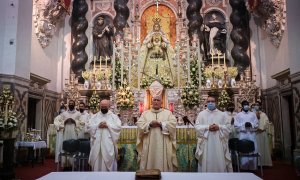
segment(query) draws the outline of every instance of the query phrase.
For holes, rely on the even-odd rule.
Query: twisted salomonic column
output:
[[[86,36],[85,32],[88,26],[88,22],[85,16],[88,10],[88,6],[85,0],[74,0],[73,5],[71,24],[71,30],[73,41],[72,45],[72,49],[73,59],[71,63],[71,68],[74,73],[75,73],[76,77],[80,77],[79,80],[80,83],[83,83],[83,78],[81,77],[82,71],[85,71],[85,65],[88,59],[88,57],[85,51],[85,47],[87,46],[88,40],[87,36]]]
[[[232,50],[231,49],[231,54],[238,69],[239,74],[237,78],[239,80],[240,76],[239,76],[250,64],[250,59],[248,55],[247,56],[247,51],[249,44],[250,35],[249,22],[250,16],[245,4],[245,0],[229,0],[230,4],[232,7],[232,12],[230,16],[230,20],[233,26],[230,36],[233,42],[234,46]]]
[[[116,12],[116,15],[113,21],[114,25],[116,29],[116,31],[115,36],[120,35],[122,40],[124,35],[123,29],[126,26],[129,15],[129,8],[127,6],[128,0],[115,0],[114,3],[114,8]]]
[[[189,4],[186,11],[186,15],[188,20],[189,20],[188,27],[188,32],[190,41],[192,40],[192,36],[195,32],[200,38],[200,28],[203,22],[203,18],[200,15],[200,10],[202,6],[202,0],[187,0],[188,4]]]

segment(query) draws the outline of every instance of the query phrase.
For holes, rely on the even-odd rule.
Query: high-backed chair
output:
[[[241,157],[246,157],[250,158],[250,157],[258,159],[256,160],[258,166],[258,161],[259,159],[261,165],[261,156],[260,154],[255,152],[255,146],[253,141],[245,139],[241,139],[243,140],[239,140],[237,144],[238,160],[239,161]],[[263,175],[263,171],[262,166],[260,166],[261,174],[262,177]],[[239,167],[238,166],[238,171],[240,171]]]
[[[237,149],[239,139],[237,138],[231,138],[230,140],[229,138],[228,144],[231,155],[232,162],[232,166],[235,167],[236,167],[237,171],[239,167],[239,163]]]
[[[63,141],[62,149],[63,151],[59,153],[58,159],[57,170],[58,172],[60,168],[60,163],[62,162],[62,158],[65,157],[66,159],[67,165],[69,161],[67,160],[70,158],[74,158],[78,150],[80,141],[79,140],[71,139],[69,140],[67,140]],[[72,168],[74,165],[74,163],[72,163]]]
[[[90,146],[90,141],[87,139],[80,139],[79,142],[80,142],[79,145],[78,153],[76,154],[75,159],[76,166],[78,170],[78,171],[85,170],[85,167],[88,167],[88,161],[91,147]],[[74,167],[73,165],[73,169],[74,171]]]

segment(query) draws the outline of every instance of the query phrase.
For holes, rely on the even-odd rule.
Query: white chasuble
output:
[[[232,172],[231,156],[229,152],[228,143],[229,135],[231,131],[231,123],[230,125],[231,120],[227,114],[216,109],[212,111],[207,109],[201,112],[200,112],[198,116],[195,124],[195,128],[198,140],[197,145],[195,156],[198,161],[198,172]],[[215,131],[209,131],[209,126],[213,124],[219,125],[219,130]]]
[[[117,144],[121,130],[121,122],[118,116],[114,114],[109,110],[108,113],[104,114],[100,112],[93,116],[91,118],[89,122],[88,129],[90,132],[92,143],[89,159],[89,163],[91,166],[93,171],[117,171]],[[103,122],[104,120],[109,128],[99,128],[99,123]]]
[[[176,119],[171,111],[163,109],[156,110],[152,109],[146,111],[142,114],[140,118],[137,122],[138,132],[137,143],[138,159],[138,163],[141,170],[150,169],[158,169],[165,172],[172,172],[177,171],[176,145]],[[162,124],[162,127],[150,128],[150,124],[152,120],[156,120]]]

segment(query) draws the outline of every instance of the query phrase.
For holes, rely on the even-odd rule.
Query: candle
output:
[[[217,52],[218,62],[218,66],[220,66],[220,54],[221,53]]]
[[[187,58],[188,72],[188,82],[190,82],[190,46],[188,41],[188,45],[186,46],[188,46],[187,53]]]
[[[108,63],[107,62],[109,58],[106,56],[105,60],[105,64],[106,70],[108,67]]]
[[[93,72],[95,74],[96,61],[96,59],[94,59]],[[101,57],[100,56],[100,58],[101,58]]]
[[[129,45],[129,70],[128,74],[129,72],[128,77],[128,83],[130,86],[131,82],[131,63],[132,59],[131,46],[131,42]]]
[[[8,103],[6,103],[5,108],[5,114],[4,121],[4,125],[7,125],[8,117]]]
[[[100,68],[99,69],[101,73],[101,69],[102,59],[100,55]]]
[[[226,67],[226,57],[224,52],[224,67]]]
[[[212,68],[214,65],[214,54],[212,52]]]
[[[202,60],[200,52],[200,49],[198,45],[197,49],[198,61],[198,65],[199,69],[198,67],[199,79],[199,89],[201,89],[202,85],[201,86],[202,80],[202,74],[201,67],[202,61],[201,63]]]
[[[138,56],[137,60],[138,62],[137,61],[138,65],[138,90],[140,90],[140,43],[138,39],[137,38],[138,48]]]
[[[114,91],[115,87],[115,49],[116,51],[115,46],[115,41],[113,44],[113,49],[112,64],[112,69],[113,73],[112,80],[112,88]]]
[[[177,54],[176,52],[177,58],[177,82],[178,90],[180,87],[180,65],[179,56],[180,58],[179,54],[180,50],[179,52],[179,42],[178,40],[176,44],[176,48]]]
[[[124,74],[123,70],[124,71],[123,67],[124,69],[124,51],[123,42],[121,42],[121,84],[123,84],[123,72]]]

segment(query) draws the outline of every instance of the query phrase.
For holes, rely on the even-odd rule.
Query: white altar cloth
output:
[[[52,172],[38,179],[41,180],[64,180],[68,179],[75,180],[97,180],[101,179],[110,180],[135,180],[135,172]],[[216,180],[220,179],[225,180],[260,180],[262,179],[252,173],[195,173],[188,173],[162,172],[162,176],[161,180],[197,180],[201,179],[210,180]]]

